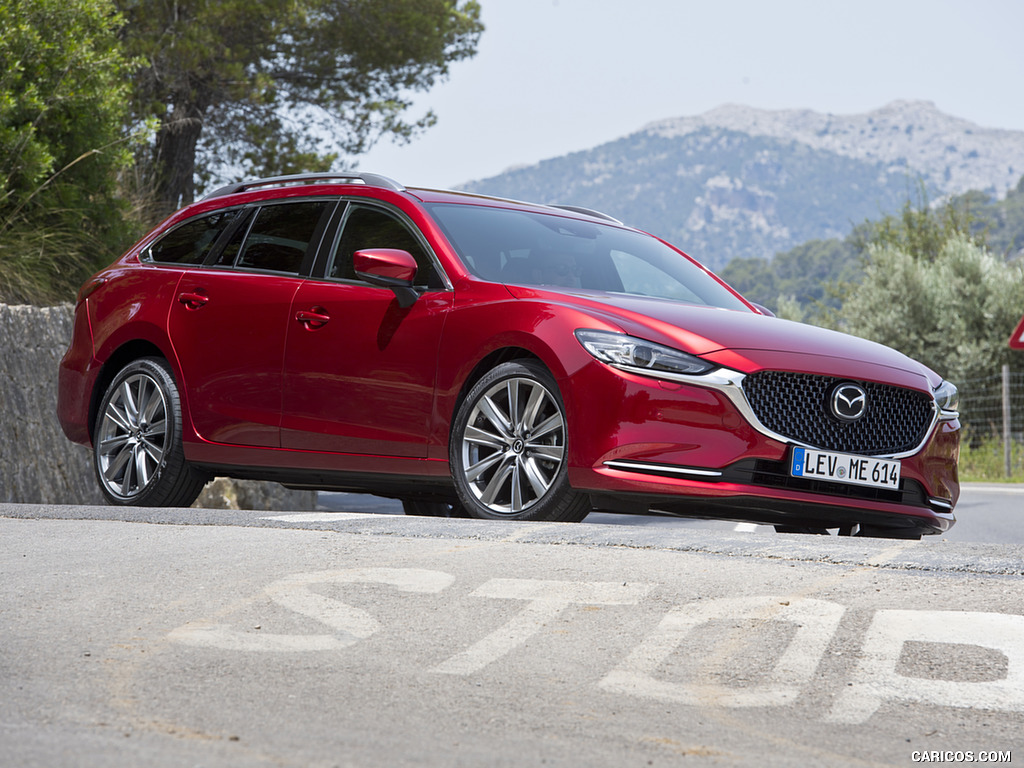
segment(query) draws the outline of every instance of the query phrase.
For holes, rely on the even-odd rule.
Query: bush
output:
[[[999,371],[1002,365],[1009,362],[1011,351],[1006,343],[1024,309],[1024,265],[1003,261],[960,232],[947,240],[930,259],[897,244],[872,244],[869,248],[870,262],[866,265],[864,280],[851,290],[837,316],[839,329],[891,346],[922,362],[955,383]]]
[[[132,237],[117,189],[118,174],[131,163],[131,151],[125,129],[130,64],[122,54],[117,32],[122,23],[109,0],[0,0],[0,167],[0,301],[15,303],[48,303],[73,299],[75,290],[89,273],[114,258]]]
[[[1004,444],[1001,439],[989,437],[982,439],[973,439],[970,430],[965,430],[961,445],[959,468],[961,482],[994,482],[999,483],[1012,482],[1017,483],[1024,482],[1024,446],[1019,442],[1011,442],[1011,475],[1007,476],[1005,470],[1005,461]]]

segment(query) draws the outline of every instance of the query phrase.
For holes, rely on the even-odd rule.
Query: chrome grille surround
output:
[[[902,454],[913,450],[922,443],[929,433],[936,414],[934,400],[927,394],[910,389],[864,381],[854,381],[867,392],[868,404],[867,413],[857,421],[843,421],[829,413],[829,397],[837,386],[853,380],[820,375],[770,371],[765,371],[746,376],[741,387],[758,421],[769,430],[801,444],[838,452],[875,456]]]
[[[798,374],[782,372],[762,372],[748,375],[723,367],[705,374],[696,375],[659,372],[656,378],[683,383],[716,390],[727,396],[740,413],[753,427],[766,436],[784,443],[825,450],[839,450],[814,443],[788,433],[792,431],[784,424],[774,425],[782,427],[782,432],[771,428],[761,421],[746,393],[748,379],[770,373],[783,376],[812,376],[808,374]],[[902,449],[875,446],[876,451],[868,455],[897,459],[914,455],[922,449],[940,418],[940,412],[934,398],[915,390],[874,384],[872,385],[902,392],[909,392],[918,397],[926,407],[927,421],[922,428],[916,443]],[[651,377],[651,371],[625,366],[614,366],[624,371]],[[822,377],[834,383],[852,380],[833,377]],[[817,408],[824,413],[824,404]]]

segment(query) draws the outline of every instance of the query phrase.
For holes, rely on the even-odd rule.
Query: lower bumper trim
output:
[[[722,477],[722,471],[686,467],[674,465],[647,463],[624,460],[610,460],[603,463],[608,467],[625,471],[674,476],[678,475],[708,479]]]

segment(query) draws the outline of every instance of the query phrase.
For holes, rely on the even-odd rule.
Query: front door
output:
[[[432,417],[437,358],[443,323],[453,298],[409,223],[385,208],[364,204],[350,204],[323,279],[305,281],[294,297],[287,336],[282,431],[282,447],[311,451],[425,458]],[[401,308],[391,290],[373,286],[358,279],[351,267],[352,253],[363,248],[399,248],[415,255],[420,266],[416,284],[422,283],[424,292],[411,307]]]

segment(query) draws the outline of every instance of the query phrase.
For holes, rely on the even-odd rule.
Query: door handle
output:
[[[323,327],[329,322],[330,317],[326,310],[320,307],[315,307],[311,310],[301,310],[297,312],[295,316],[296,320],[304,325],[311,330],[315,330]]]
[[[178,297],[179,302],[186,306],[187,309],[194,310],[198,309],[205,305],[208,301],[209,297],[198,291],[184,292],[180,293]]]

